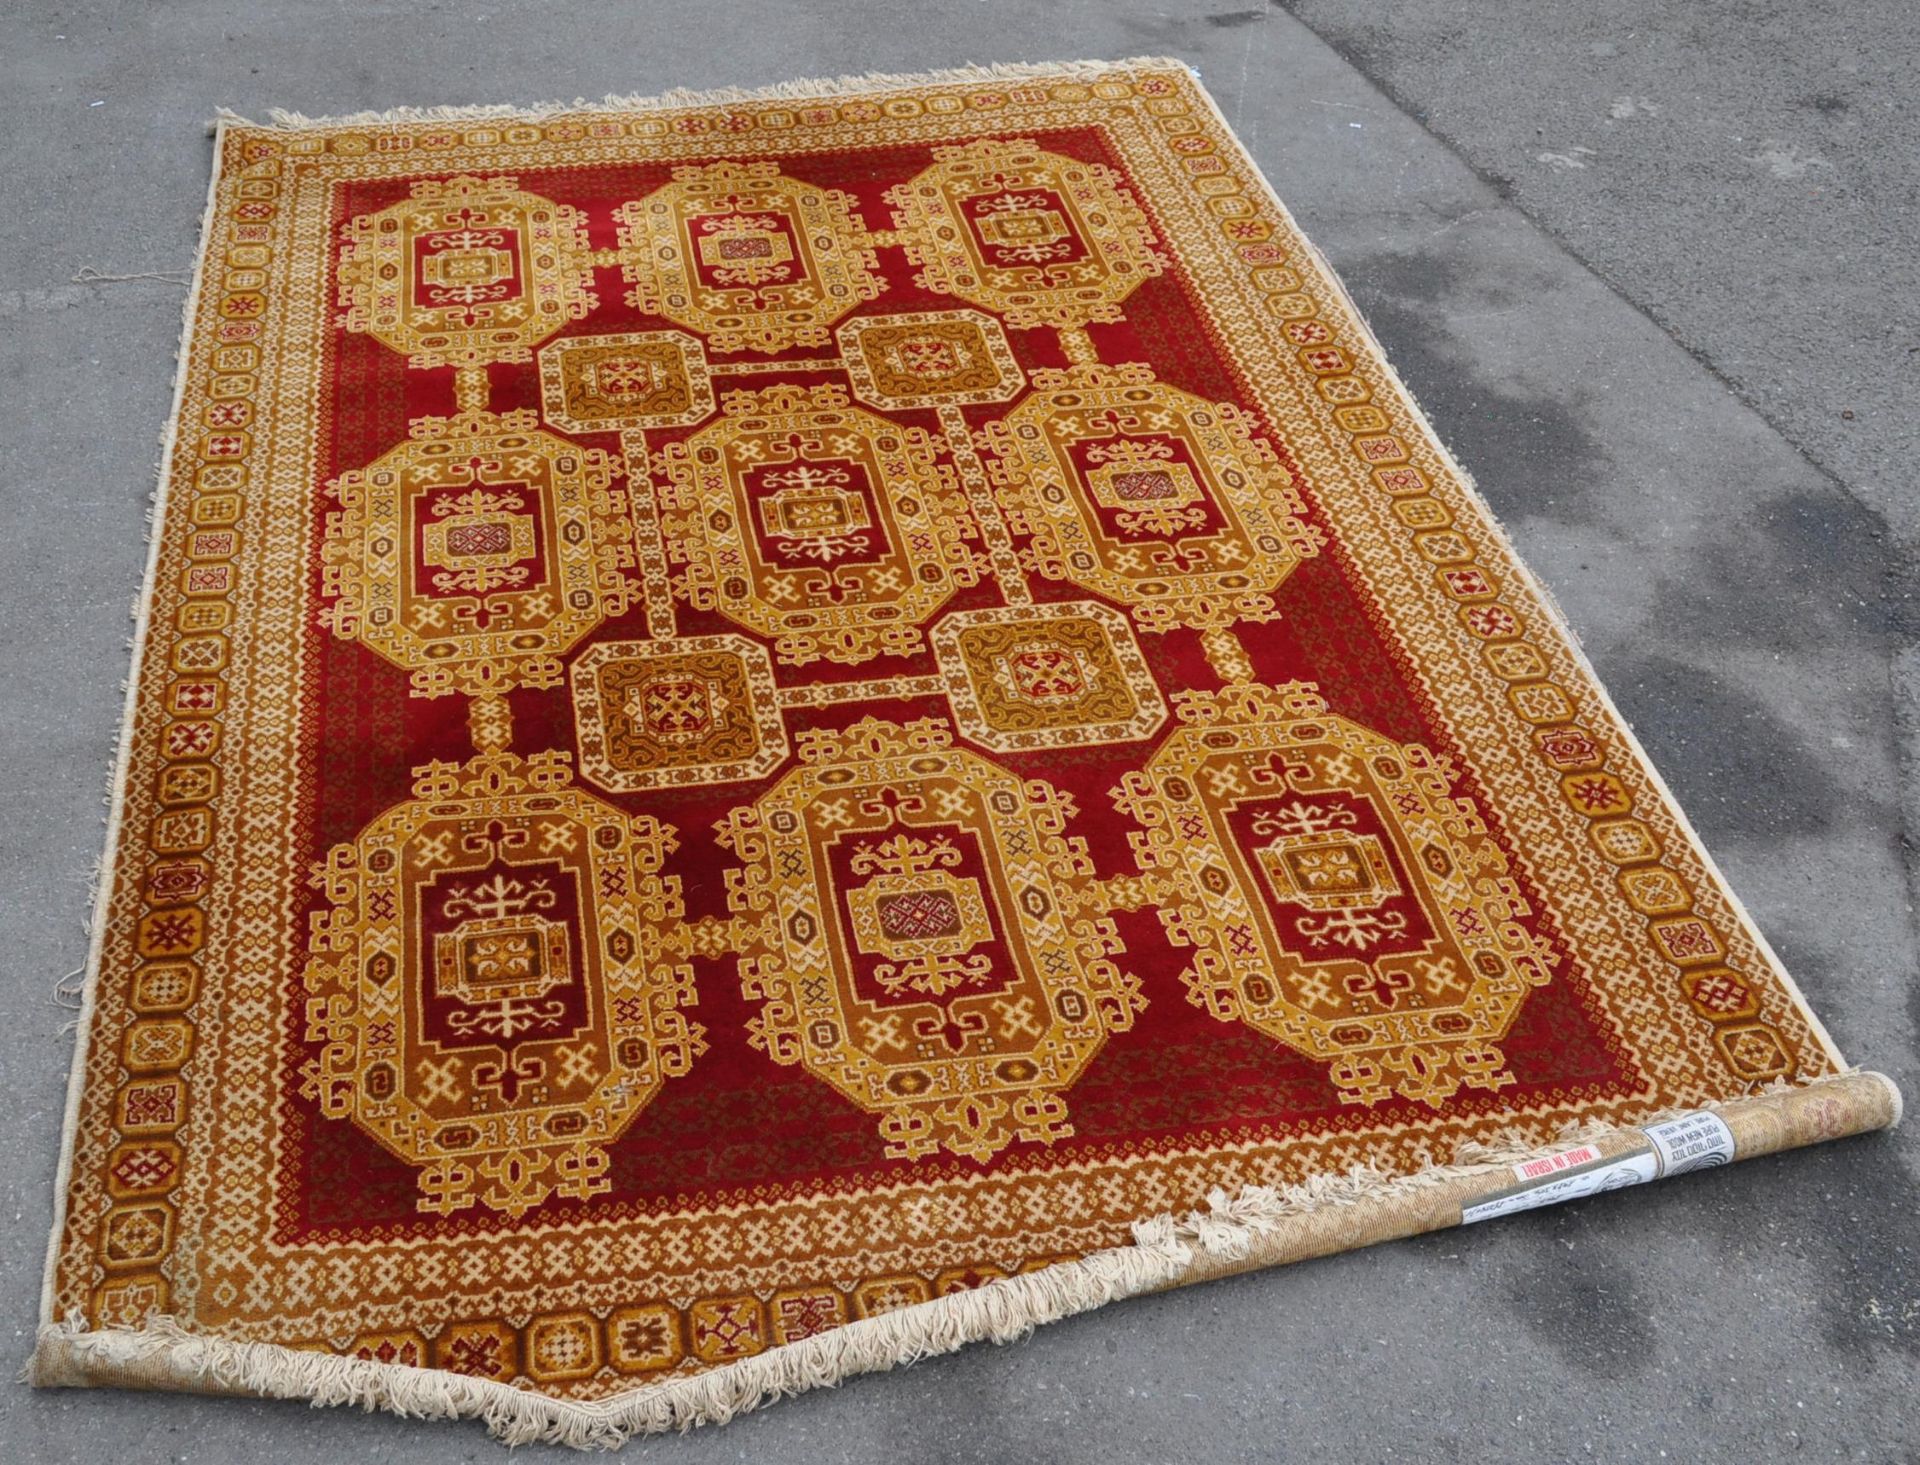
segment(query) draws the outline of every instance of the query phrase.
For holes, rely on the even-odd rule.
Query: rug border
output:
[[[1142,56],[1119,60],[973,65],[915,73],[888,73],[543,104],[389,109],[315,118],[275,108],[264,125],[222,108],[209,125],[215,147],[190,289],[184,303],[171,405],[163,427],[127,681],[68,1087],[38,1334],[26,1377],[37,1386],[124,1385],[246,1394],[383,1408],[405,1417],[481,1417],[503,1442],[614,1448],[633,1435],[719,1422],[766,1402],[986,1340],[1009,1342],[1046,1323],[1132,1295],[1460,1224],[1460,1206],[1507,1183],[1510,1165],[1587,1142],[1612,1155],[1647,1150],[1643,1127],[1668,1115],[1648,1115],[1636,1125],[1574,1127],[1547,1145],[1469,1146],[1455,1163],[1392,1177],[1364,1169],[1315,1176],[1285,1190],[1250,1186],[1234,1197],[1215,1191],[1209,1212],[1136,1221],[1132,1243],[864,1320],[688,1378],[650,1383],[588,1404],[438,1370],[327,1355],[188,1332],[158,1316],[139,1328],[87,1329],[83,1320],[54,1318],[53,1299],[110,902],[117,870],[129,766],[193,331],[205,283],[227,130],[298,131],[478,119],[540,120],[573,113],[633,112],[1046,77],[1090,77],[1143,68],[1185,71],[1271,202],[1294,228],[1414,416],[1540,601],[1683,831],[1840,1073],[1713,1106],[1735,1131],[1737,1160],[1899,1124],[1904,1103],[1886,1075],[1849,1069],[1824,1024],[1740,901],[1607,689],[1554,598],[1514,548],[1510,536],[1405,384],[1341,280],[1249,154],[1194,66],[1172,57]]]
[[[124,679],[121,727],[110,766],[104,846],[94,871],[88,947],[64,1108],[53,1217],[42,1281],[40,1309],[42,1324],[51,1322],[61,1239],[65,1228],[80,1109],[92,1044],[95,1010],[111,901],[116,883],[142,673],[144,669],[169,499],[173,486],[179,422],[189,376],[192,335],[206,280],[225,152],[219,135],[229,123],[222,118],[211,125],[213,155],[189,288],[183,304],[175,359],[176,369],[168,413],[158,435],[158,452],[146,515],[146,563],[130,615],[134,623],[128,668]]]
[[[1828,1059],[1843,1074],[1852,1069],[1825,1024],[1707,846],[1690,817],[1610,691],[1554,594],[1533,570],[1473,476],[1454,453],[1408,385],[1338,273],[1307,230],[1302,227],[1204,83],[1198,68],[1175,62],[1191,73],[1197,90],[1276,210],[1286,221],[1361,332],[1382,369],[1504,551],[1557,630],[1600,701],[1624,735],[1629,750],[1656,790],[1707,872],[1771,966],[1773,975],[1797,1004]]]
[[[1359,1166],[1283,1188],[1247,1187],[1235,1196],[1213,1191],[1207,1211],[1136,1222],[1134,1242],[852,1323],[690,1377],[645,1384],[605,1399],[582,1403],[450,1372],[190,1333],[168,1318],[153,1316],[142,1327],[87,1330],[83,1320],[42,1325],[27,1377],[36,1387],[113,1386],[247,1395],[385,1410],[404,1417],[481,1419],[502,1443],[615,1449],[634,1436],[727,1422],[742,1412],[819,1387],[941,1355],[978,1341],[1012,1342],[1045,1324],[1131,1296],[1345,1251],[1463,1224],[1465,1209],[1480,1199],[1513,1194],[1517,1165],[1555,1155],[1590,1169],[1653,1153],[1646,1126],[1703,1112],[1668,1110],[1630,1126],[1594,1125],[1570,1128],[1550,1144],[1467,1144],[1453,1163],[1393,1177]],[[1887,1076],[1858,1070],[1707,1107],[1728,1127],[1733,1161],[1896,1126],[1902,1117],[1901,1092]]]

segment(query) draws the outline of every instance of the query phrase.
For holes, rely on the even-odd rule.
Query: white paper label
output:
[[[1590,1196],[1599,1192],[1644,1183],[1657,1175],[1657,1159],[1650,1151],[1602,1162],[1592,1146],[1585,1146],[1514,1167],[1520,1186],[1463,1209],[1463,1225]],[[1548,1178],[1534,1179],[1535,1171]]]
[[[1513,1165],[1515,1184],[1508,1189],[1462,1209],[1463,1225],[1547,1206],[1732,1161],[1735,1149],[1731,1131],[1715,1113],[1699,1111],[1642,1129],[1652,1149],[1607,1160],[1594,1145],[1584,1145]]]
[[[1728,1126],[1718,1115],[1708,1111],[1697,1111],[1663,1123],[1644,1126],[1643,1131],[1653,1145],[1660,1162],[1659,1174],[1663,1177],[1730,1163],[1735,1155],[1734,1139]]]
[[[1600,1150],[1594,1145],[1584,1145],[1551,1155],[1521,1162],[1513,1167],[1517,1180],[1528,1183],[1547,1179],[1572,1169],[1591,1164],[1602,1158]]]

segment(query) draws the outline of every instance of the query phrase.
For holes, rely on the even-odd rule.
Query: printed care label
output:
[[[1660,1175],[1667,1176],[1730,1163],[1735,1155],[1734,1139],[1728,1126],[1718,1115],[1709,1111],[1697,1111],[1672,1120],[1643,1127],[1643,1132],[1653,1145],[1660,1162]]]
[[[1735,1157],[1731,1131],[1716,1114],[1700,1111],[1642,1129],[1650,1149],[1607,1159],[1595,1145],[1582,1145],[1512,1166],[1516,1184],[1462,1210],[1462,1225],[1556,1204],[1693,1170],[1727,1163]]]

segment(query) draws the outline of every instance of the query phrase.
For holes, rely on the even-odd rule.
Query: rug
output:
[[[1848,1068],[1717,874],[1568,635],[1329,273],[1183,65],[1146,61],[987,70],[576,106],[222,122],[138,626],[35,1379],[237,1391],[485,1418],[503,1438],[604,1446],[1182,1281],[1333,1251],[1895,1122],[1898,1092]]]

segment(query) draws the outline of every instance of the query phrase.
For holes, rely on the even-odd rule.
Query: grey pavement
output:
[[[1920,663],[1910,596],[1920,505],[1911,485],[1920,348],[1911,230],[1916,161],[1915,11],[1898,1],[1579,5],[1302,0],[1283,8],[952,0],[620,6],[510,0],[389,7],[368,0],[30,4],[0,14],[0,739],[0,1113],[0,1341],[28,1353],[70,1045],[52,989],[79,961],[157,430],[166,410],[182,289],[162,278],[76,284],[82,273],[185,276],[205,188],[208,114],[538,100],[994,61],[1165,53],[1192,61],[1550,588],[1707,841],[1847,1053],[1920,1091],[1910,834],[1920,823]],[[723,1428],[629,1447],[651,1459],[877,1461],[1920,1460],[1920,1123],[1903,1130],[1338,1258],[1127,1303],[991,1347],[778,1405]],[[496,1458],[481,1429],[263,1402],[104,1392],[40,1392],[0,1385],[0,1461],[431,1462]]]

